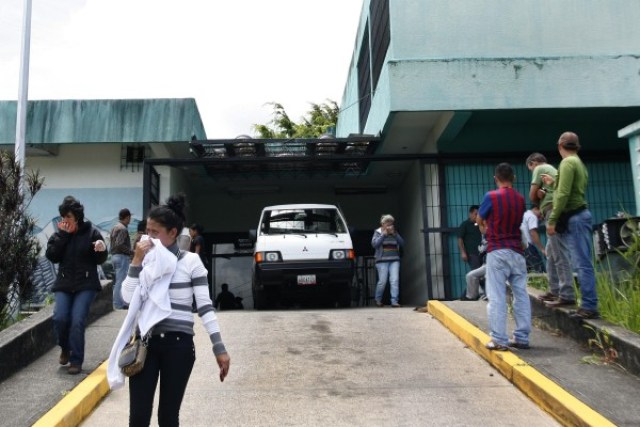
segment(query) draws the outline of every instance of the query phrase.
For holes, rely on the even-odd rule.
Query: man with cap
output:
[[[569,247],[573,268],[576,272],[581,296],[581,306],[569,316],[579,319],[591,319],[599,317],[595,275],[592,259],[591,247],[592,243],[592,216],[588,208],[585,196],[588,180],[588,172],[584,164],[578,156],[578,152],[581,148],[578,136],[572,132],[564,132],[559,138],[557,145],[562,159],[555,182],[552,211],[547,222],[547,235],[552,236],[558,233],[563,233]],[[552,177],[542,176],[546,183],[552,181]]]
[[[111,259],[115,274],[115,280],[113,288],[113,307],[117,310],[127,308],[121,294],[122,282],[127,276],[132,254],[132,249],[128,226],[131,220],[131,214],[128,208],[124,208],[119,211],[119,221],[112,229],[110,233],[111,255]]]

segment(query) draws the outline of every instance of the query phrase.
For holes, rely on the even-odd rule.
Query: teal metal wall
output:
[[[183,99],[93,100],[47,100],[29,101],[26,136],[26,143],[75,143],[104,142],[108,143],[125,142],[160,142],[189,141],[194,134],[199,139],[207,139],[195,99],[190,98]],[[0,144],[14,144],[17,106],[16,101],[0,101]]]
[[[468,265],[461,260],[457,244],[456,228],[467,218],[469,206],[480,203],[485,192],[494,189],[493,171],[497,162],[487,162],[485,163],[449,164],[444,166],[445,190],[446,198],[443,207],[443,216],[449,229],[447,236],[448,252],[449,257],[448,261],[449,273],[449,294],[452,299],[460,298],[466,287],[465,275],[469,270]],[[589,173],[589,184],[586,195],[595,225],[614,215],[619,211],[631,213],[635,212],[635,204],[633,179],[628,161],[606,162],[585,160]],[[515,188],[528,200],[528,195],[531,175],[521,159],[511,163],[515,170],[516,176]]]

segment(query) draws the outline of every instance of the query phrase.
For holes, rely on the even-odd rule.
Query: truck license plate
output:
[[[315,273],[310,275],[298,275],[297,277],[297,281],[298,285],[315,285],[316,283],[316,277]]]

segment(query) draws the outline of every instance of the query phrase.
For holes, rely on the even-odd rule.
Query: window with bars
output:
[[[146,146],[141,144],[135,144],[131,145],[122,145],[121,148],[120,170],[130,170],[133,172],[141,171],[140,170],[146,157]]]

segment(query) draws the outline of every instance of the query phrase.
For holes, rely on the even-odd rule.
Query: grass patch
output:
[[[602,270],[596,272],[596,289],[599,302],[599,310],[602,318],[612,323],[623,327],[633,332],[640,334],[640,271],[637,270],[627,274],[620,274],[620,271],[603,268]],[[548,290],[547,277],[535,276],[528,278],[528,285],[536,289],[544,291]],[[579,288],[575,290],[578,301],[580,300]]]
[[[640,283],[636,280],[619,280],[614,283],[611,279],[610,274],[600,272],[597,276],[597,291],[601,316],[608,321],[621,326],[629,330],[640,334]]]

